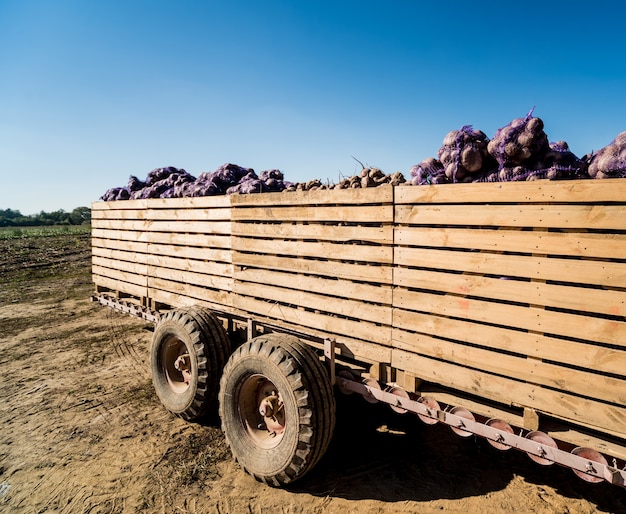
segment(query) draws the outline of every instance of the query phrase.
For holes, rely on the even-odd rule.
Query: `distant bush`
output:
[[[46,212],[42,211],[38,214],[24,216],[19,210],[7,209],[0,209],[0,227],[22,227],[45,226],[60,226],[64,225],[73,226],[85,224],[89,224],[91,217],[91,210],[87,207],[76,207],[73,211],[69,212],[62,210],[51,212]]]

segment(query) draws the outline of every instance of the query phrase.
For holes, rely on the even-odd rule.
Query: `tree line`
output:
[[[89,224],[91,219],[91,209],[87,207],[78,207],[69,212],[63,210],[63,209],[52,212],[41,211],[40,213],[32,215],[23,215],[19,210],[9,209],[0,209],[0,227],[44,226],[61,225],[76,225]]]

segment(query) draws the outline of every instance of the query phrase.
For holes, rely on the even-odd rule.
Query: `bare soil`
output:
[[[519,451],[499,452],[481,440],[460,438],[443,426],[425,426],[416,416],[396,414],[384,405],[371,405],[354,396],[339,397],[338,424],[331,447],[317,467],[301,481],[286,489],[272,489],[247,476],[232,459],[215,417],[202,423],[188,423],[169,414],[158,402],[151,384],[148,362],[152,326],[141,321],[115,312],[91,302],[89,236],[57,236],[0,241],[0,491],[0,512],[15,513],[267,513],[478,513],[509,512],[562,513],[626,512],[626,491],[615,486],[582,482],[569,470],[554,466],[539,466]]]

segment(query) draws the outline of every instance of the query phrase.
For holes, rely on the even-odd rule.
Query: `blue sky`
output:
[[[608,145],[619,132],[626,130],[626,68],[624,61],[625,4],[600,1],[585,4],[564,2],[487,2],[349,1],[305,1],[25,0],[0,0],[0,209],[13,208],[25,214],[91,205],[110,187],[124,186],[131,174],[143,179],[152,168],[167,166],[181,167],[196,176],[228,162],[260,170],[278,168],[293,182],[317,178],[336,182],[361,170],[354,158],[389,173],[400,171],[408,177],[411,166],[436,155],[447,132],[469,124],[493,137],[496,130],[535,107],[534,115],[542,118],[550,141],[565,140],[578,156]]]

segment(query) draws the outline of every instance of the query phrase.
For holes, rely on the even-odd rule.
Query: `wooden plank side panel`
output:
[[[267,221],[290,222],[337,222],[360,223],[385,223],[393,220],[393,205],[343,205],[321,206],[273,206],[269,205],[262,207],[237,208],[233,210],[233,219],[237,221]]]
[[[242,195],[231,195],[231,204],[234,208],[234,219],[241,219],[237,217],[246,207],[259,206],[294,206],[312,205],[316,206],[331,205],[355,205],[392,203],[394,196],[394,188],[390,186],[383,186],[375,188],[371,188],[320,190],[273,193]]]
[[[620,258],[626,246],[626,233],[594,233],[575,231],[563,231],[553,232],[499,228],[487,229],[471,227],[458,227],[398,226],[394,231],[395,243],[400,246],[435,247],[454,249],[467,249],[498,252],[512,252],[530,254],[539,254],[585,258]]]
[[[231,197],[228,195],[213,195],[215,196],[174,198],[158,198],[145,200],[147,208],[152,212],[156,210],[170,211],[183,210],[197,210],[201,211],[206,209],[218,211],[225,210],[231,206]]]
[[[148,241],[148,233],[145,231],[132,231],[121,229],[102,229],[92,225],[92,238],[116,241],[127,241],[145,243]]]
[[[232,263],[232,252],[227,249],[219,248],[188,246],[165,244],[158,244],[148,243],[148,251],[151,259],[156,259],[172,257],[194,261],[203,261],[219,263]],[[232,276],[232,265],[230,273]]]
[[[383,264],[391,264],[393,257],[393,248],[389,246],[376,246],[361,244],[348,244],[329,242],[311,242],[287,240],[246,238],[233,235],[232,242],[233,249],[239,252],[245,252],[261,254],[279,255],[295,257],[307,257],[327,259],[352,261],[373,262]]]
[[[100,251],[103,252],[113,252],[117,251],[124,252],[133,252],[140,258],[143,260],[147,259],[147,250],[148,246],[145,242],[141,242],[126,240],[105,239],[92,236],[92,252]]]
[[[542,205],[531,204],[501,205],[473,205],[469,213],[467,205],[441,205],[417,204],[415,205],[396,205],[395,210],[395,222],[401,224],[424,225],[462,225],[512,227],[523,227],[581,229],[626,230],[626,219],[623,214],[625,208],[621,205],[552,204]]]
[[[626,197],[626,179],[613,179],[609,180],[588,180],[554,181],[545,180],[524,182],[448,184],[412,187],[395,187],[395,200],[397,204],[436,203],[462,203],[466,204],[503,202],[512,203],[546,202],[577,203],[600,202],[623,202]]]
[[[535,385],[483,372],[398,349],[392,349],[392,366],[415,374],[432,383],[440,384],[481,397],[488,398],[503,404],[532,408],[540,412],[618,436],[623,438],[626,424],[626,406],[607,404],[589,399],[551,390]]]
[[[218,248],[227,251],[231,251],[231,241],[230,234],[204,234],[194,233],[194,234],[170,232],[149,232],[147,236],[147,240],[149,244],[162,245],[168,245],[184,247],[192,247],[201,249],[210,248]]]
[[[316,224],[308,223],[262,223],[258,222],[246,223],[233,223],[233,235],[261,238],[335,241],[336,242],[352,242],[356,241],[374,244],[393,244],[394,230],[391,225],[383,226],[343,225]]]
[[[184,220],[154,220],[156,221],[149,220],[147,229],[151,232],[178,233],[216,235],[216,234],[231,235],[231,221],[216,221],[194,220],[190,221]]]
[[[145,220],[148,216],[148,211],[145,209],[127,209],[115,208],[117,209],[99,210],[92,210],[91,213],[92,226],[95,220],[98,223],[108,220],[123,220],[124,222],[130,220]]]
[[[109,202],[101,201],[92,202],[91,208],[92,212],[96,211],[123,210],[145,211],[147,208],[149,199],[139,199],[137,200],[132,200],[110,201]]]

